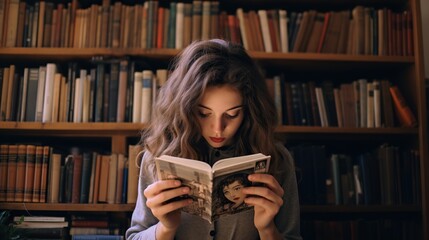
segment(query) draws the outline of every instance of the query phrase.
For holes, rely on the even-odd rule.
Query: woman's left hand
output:
[[[284,191],[278,182],[272,175],[266,174],[249,174],[249,180],[254,183],[263,183],[259,186],[252,186],[244,188],[243,191],[247,196],[245,200],[246,204],[254,206],[254,223],[259,232],[269,232],[273,233],[277,231],[276,227],[274,223],[274,218],[283,204],[283,199]]]

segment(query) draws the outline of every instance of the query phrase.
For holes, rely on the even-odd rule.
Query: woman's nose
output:
[[[212,124],[214,132],[218,134],[222,133],[225,127],[225,124],[223,120],[221,119],[223,118],[216,118]]]

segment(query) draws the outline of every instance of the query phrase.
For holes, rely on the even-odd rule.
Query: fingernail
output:
[[[173,183],[177,186],[180,186],[181,184],[181,182],[177,180],[178,181],[176,181]]]

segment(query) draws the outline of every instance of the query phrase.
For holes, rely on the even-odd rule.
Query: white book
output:
[[[142,95],[142,84],[143,78],[142,72],[135,72],[134,75],[134,81],[133,100],[133,113],[132,122],[135,123],[140,123],[141,121],[141,115]]]
[[[242,8],[238,8],[236,11],[236,15],[239,21],[239,25],[240,29],[241,37],[243,44],[243,45],[246,50],[250,50],[249,49],[248,41],[246,37],[247,35],[245,27],[244,18],[244,13]],[[263,31],[262,25],[261,28]],[[264,35],[265,35],[264,31],[263,34]],[[264,41],[265,43],[265,40]]]
[[[46,216],[14,216],[13,221],[16,222],[20,222],[21,220],[27,222],[63,222],[65,221],[65,217]]]
[[[141,110],[141,122],[144,123],[149,123],[151,118],[152,100],[152,88],[153,80],[152,71],[148,70],[144,70],[142,74],[143,79],[142,82],[142,96],[141,105],[142,103]]]
[[[15,227],[20,228],[61,228],[68,227],[68,222],[26,222],[26,221],[19,224],[15,225]]]
[[[46,76],[44,93],[43,110],[42,122],[46,123],[47,122],[51,122],[52,120],[52,115],[53,97],[54,85],[56,69],[56,65],[53,63],[48,63],[46,67]]]
[[[46,70],[46,66],[42,66],[40,67],[39,68],[39,77],[38,84],[37,97],[36,106],[35,121],[38,122],[42,121],[43,110],[44,106],[44,98],[45,88]]]
[[[260,19],[260,23],[261,27],[263,40],[264,44],[265,52],[272,52],[272,46],[270,34],[269,29],[268,19],[266,10],[258,10],[258,15]],[[241,25],[240,26],[241,28]]]
[[[76,78],[75,85],[74,107],[74,111],[73,122],[82,122],[83,107],[84,89],[85,80],[87,77],[87,72],[85,69],[81,69],[80,72],[79,78]]]
[[[279,12],[279,18],[280,32],[281,48],[281,52],[286,53],[290,52],[289,51],[288,34],[287,13],[287,11],[282,9],[280,9]]]
[[[373,81],[373,85],[374,105],[374,127],[378,127],[377,128],[381,127],[381,98],[380,81],[376,80]]]
[[[185,199],[192,199],[193,203],[181,209],[183,211],[198,216],[210,222],[212,222],[222,215],[229,215],[244,211],[251,210],[252,206],[245,204],[243,200],[246,195],[240,194],[242,188],[254,185],[247,178],[249,174],[258,173],[264,173],[268,172],[270,161],[270,157],[257,152],[257,154],[248,155],[224,159],[217,162],[212,167],[203,161],[163,155],[155,159],[155,164],[158,177],[163,180],[173,179],[180,180],[182,186],[187,186],[191,190],[188,194],[175,198],[167,200],[167,202],[175,201]],[[228,200],[228,192],[234,191],[238,199],[234,197],[234,201]]]
[[[20,119],[18,120],[22,122],[25,121],[26,112],[27,102],[28,83],[29,81],[29,68],[25,67],[24,70],[23,83],[22,81],[23,86],[22,91],[22,97],[20,109],[21,110],[20,115]]]
[[[181,49],[184,47],[183,45],[184,31],[183,33],[184,27],[184,3],[182,2],[178,2],[176,8],[176,30],[175,35],[176,33],[175,40],[175,48],[177,49]]]

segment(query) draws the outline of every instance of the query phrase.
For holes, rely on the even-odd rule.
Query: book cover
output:
[[[245,195],[241,194],[241,188],[252,185],[247,179],[248,175],[254,173],[265,173],[269,170],[270,157],[259,153],[255,154],[224,159],[217,162],[211,167],[206,163],[201,161],[164,155],[155,159],[155,161],[158,177],[163,180],[170,179],[179,179],[183,186],[188,186],[190,190],[189,194],[180,197],[180,199],[189,198],[193,200],[193,203],[183,208],[183,211],[200,217],[210,222],[212,222],[223,215],[236,213],[251,209],[251,206],[246,205],[244,202]]]

